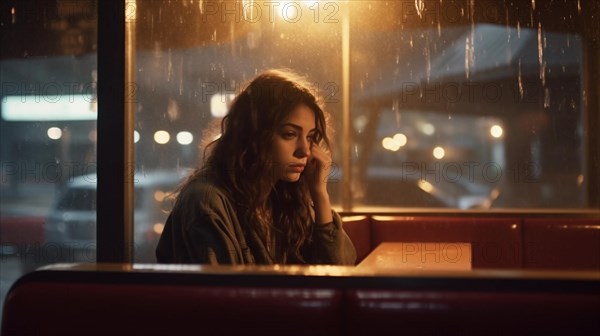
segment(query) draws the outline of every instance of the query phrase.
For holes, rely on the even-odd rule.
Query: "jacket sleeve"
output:
[[[216,265],[220,264],[233,265],[243,263],[242,253],[234,235],[232,235],[226,222],[221,217],[212,215],[206,215],[197,219],[186,231],[183,236],[183,243],[190,257],[190,262],[197,264],[207,264]]]
[[[333,210],[333,221],[325,224],[315,224],[313,230],[311,246],[311,263],[316,264],[351,265],[354,265],[356,261],[356,252],[353,243],[343,229],[341,217]]]

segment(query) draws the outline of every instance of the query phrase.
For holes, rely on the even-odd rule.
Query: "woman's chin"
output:
[[[295,182],[299,181],[301,174],[299,173],[286,173],[281,180],[287,182]]]

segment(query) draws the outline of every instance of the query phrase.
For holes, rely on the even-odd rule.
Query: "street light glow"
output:
[[[445,151],[442,147],[438,146],[439,147],[435,147],[433,151],[433,156],[437,159],[442,159],[445,155]]]
[[[167,131],[161,130],[160,130],[154,133],[154,141],[159,144],[165,144],[169,142],[170,140],[170,135]]]
[[[490,129],[490,134],[495,138],[500,138],[502,135],[503,134],[503,130],[501,126],[497,125],[493,125]]]
[[[50,139],[55,140],[57,140],[61,138],[62,136],[62,131],[60,128],[56,127],[50,127],[47,131],[47,135]]]
[[[193,133],[191,133],[187,131],[182,131],[178,133],[176,137],[178,143],[182,145],[188,145],[192,143],[194,138],[192,134]]]

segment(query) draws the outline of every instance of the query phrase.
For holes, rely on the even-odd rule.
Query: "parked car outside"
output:
[[[96,201],[97,179],[95,173],[77,177],[65,185],[49,215],[45,227],[45,233],[46,241],[45,248],[47,252],[42,263],[61,262],[94,262],[96,253]],[[134,181],[134,262],[155,262],[154,249],[171,208],[176,188],[189,173],[187,169],[177,169],[135,173]]]
[[[477,185],[473,183],[467,184],[461,182],[437,181],[433,178],[428,180],[424,174],[415,174],[416,176],[406,174],[400,169],[389,167],[368,167],[366,175],[365,199],[371,204],[380,206],[397,207],[434,208],[449,208],[465,210],[474,209],[488,209],[492,207],[500,192],[496,187],[490,191],[488,186]]]

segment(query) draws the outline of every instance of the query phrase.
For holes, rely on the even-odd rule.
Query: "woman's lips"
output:
[[[303,164],[294,164],[289,166],[290,170],[294,172],[299,173],[303,172],[305,165]]]

